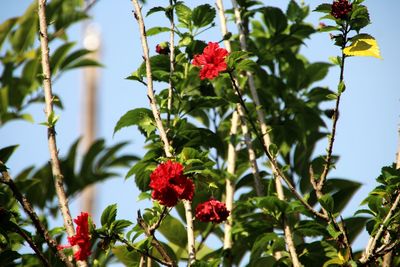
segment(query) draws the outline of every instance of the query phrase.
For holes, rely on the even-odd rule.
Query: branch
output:
[[[43,265],[43,266],[50,267],[52,267],[51,266],[46,258],[43,254],[39,249],[35,243],[31,238],[31,237],[24,232],[18,225],[15,225],[15,231],[24,239],[25,239],[30,246],[34,251],[38,257],[41,261]]]
[[[332,155],[334,142],[335,140],[337,123],[339,116],[339,108],[340,104],[341,92],[338,91],[335,106],[333,113],[332,120],[332,132],[328,141],[327,154],[325,158],[325,162],[323,171],[319,180],[318,185],[319,190],[322,190],[328,174],[330,168],[332,164]],[[344,47],[345,48],[348,41],[347,36],[349,31],[347,23],[344,27],[343,34],[342,54],[340,68],[339,86],[343,82],[344,78],[344,72],[345,60],[346,56],[343,52]]]
[[[58,251],[57,247],[58,245],[57,241],[52,238],[47,230],[40,220],[33,208],[31,204],[25,196],[24,197],[13,181],[11,177],[7,171],[1,172],[2,176],[0,179],[0,181],[8,186],[13,193],[14,196],[23,208],[26,214],[28,215],[36,229],[37,233],[43,238],[49,247],[58,258],[65,263],[65,265],[69,267],[73,267],[73,265],[62,251]]]
[[[177,266],[175,265],[174,265],[170,262],[159,259],[156,257],[152,255],[147,251],[146,250],[142,250],[134,246],[129,242],[125,239],[119,236],[117,236],[117,239],[131,249],[136,251],[141,254],[142,254],[141,261],[139,262],[144,263],[143,255],[144,256],[145,256],[152,259],[162,265],[167,266]],[[142,260],[143,258],[143,262]],[[142,266],[141,264],[140,266]]]
[[[287,178],[279,167],[276,161],[269,151],[264,140],[261,136],[257,129],[257,128],[251,118],[249,111],[245,105],[245,103],[239,89],[231,72],[229,72],[230,77],[234,88],[236,92],[239,97],[240,104],[241,104],[247,116],[249,122],[258,139],[262,146],[264,152],[271,164],[271,167],[273,171],[275,176],[283,179],[287,185],[290,190],[295,196],[303,205],[304,207],[317,217],[326,221],[329,221],[329,218],[315,210],[297,191],[288,178]]]
[[[154,247],[155,247],[160,254],[164,260],[164,263],[168,266],[177,266],[177,265],[168,254],[164,247],[158,240],[155,236],[154,234],[154,230],[152,230],[151,226],[150,228],[144,220],[139,209],[138,214],[138,216],[137,221],[140,227],[144,230],[145,234],[147,237],[151,237],[151,242]],[[149,255],[143,254],[145,255],[150,257]]]
[[[169,44],[170,56],[170,70],[169,79],[168,96],[167,111],[168,109],[167,118],[167,128],[171,127],[170,126],[170,120],[173,102],[173,82],[172,78],[175,68],[175,56],[174,37],[175,29],[173,9],[173,1],[175,0],[170,0],[171,12],[171,14],[169,14],[170,26],[170,40]]]
[[[397,194],[396,198],[392,205],[390,209],[380,226],[375,236],[376,237],[371,237],[365,250],[364,254],[360,260],[361,264],[365,264],[370,261],[370,259],[375,257],[374,254],[376,250],[376,247],[380,238],[381,238],[387,225],[387,224],[390,220],[398,206],[400,201],[400,191],[398,191]]]
[[[132,0],[135,10],[134,14],[139,26],[140,33],[140,37],[146,66],[147,88],[147,93],[150,104],[159,134],[164,146],[164,150],[167,157],[172,157],[171,148],[169,143],[168,138],[164,129],[154,94],[151,67],[149,55],[149,50],[147,40],[145,27],[140,5],[139,6],[138,0]],[[184,203],[186,219],[187,228],[188,244],[188,262],[190,266],[194,262],[196,258],[195,253],[195,241],[194,234],[193,217],[191,207],[191,202],[184,200],[183,203]]]

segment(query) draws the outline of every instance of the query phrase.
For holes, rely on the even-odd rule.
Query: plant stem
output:
[[[341,95],[342,92],[338,92],[337,95],[335,106],[332,119],[332,131],[328,142],[327,153],[325,160],[324,168],[318,183],[318,187],[321,192],[323,187],[326,181],[328,173],[332,164],[332,157],[333,147],[335,139],[339,114],[339,110]],[[345,60],[346,56],[343,52],[343,50],[346,46],[347,42],[348,42],[347,37],[348,31],[349,33],[348,25],[346,24],[343,31],[343,43],[341,48],[342,50],[340,69],[339,86],[343,82],[344,78],[344,72]]]
[[[231,72],[229,72],[232,84],[239,98],[240,103],[242,106],[247,116],[247,118],[252,128],[262,146],[264,152],[271,164],[271,167],[276,177],[280,177],[284,180],[287,185],[289,189],[302,204],[308,210],[315,216],[326,221],[329,221],[329,218],[322,214],[317,211],[312,207],[307,202],[297,191],[295,187],[291,183],[289,179],[287,178],[279,167],[276,161],[270,153],[263,139],[257,129],[254,123],[246,106],[242,96],[236,84]]]
[[[172,78],[175,68],[175,56],[174,35],[175,31],[174,16],[173,11],[175,10],[172,8],[174,0],[170,0],[171,12],[170,17],[169,15],[170,25],[170,40],[169,44],[170,56],[170,68],[169,81],[168,94],[167,111],[168,109],[167,118],[167,128],[169,129],[170,125],[171,115],[173,103],[173,82]]]
[[[161,120],[160,113],[158,109],[156,99],[154,93],[149,51],[146,34],[145,26],[140,6],[137,0],[131,0],[134,6],[135,12],[134,14],[139,26],[141,43],[143,51],[143,57],[145,61],[146,66],[147,88],[147,93],[150,104],[159,134],[164,146],[164,152],[167,157],[172,157],[171,147],[166,133]],[[196,259],[195,250],[195,243],[193,221],[193,217],[191,207],[191,202],[184,200],[183,203],[184,203],[186,219],[187,228],[188,246],[188,253],[189,257],[188,262],[189,266]]]
[[[46,258],[29,235],[28,235],[18,226],[17,225],[15,231],[24,239],[25,239],[30,246],[34,251],[38,257],[41,261],[43,265],[43,266],[50,267],[52,267],[51,266]]]
[[[36,229],[37,233],[43,238],[49,247],[60,260],[64,262],[65,265],[69,267],[73,267],[73,265],[68,259],[61,249],[60,251],[57,250],[58,242],[52,238],[47,230],[40,220],[33,208],[32,204],[29,201],[19,190],[13,181],[11,177],[7,171],[3,171],[2,176],[0,181],[8,186],[13,193],[14,196],[23,208],[26,214],[28,215]]]
[[[377,247],[376,247],[380,238],[381,238],[384,231],[388,222],[389,222],[398,206],[400,201],[400,191],[398,191],[397,194],[396,198],[392,205],[390,209],[380,226],[375,236],[370,238],[367,246],[363,255],[360,260],[361,263],[364,264],[368,263],[373,257],[374,259],[374,254]]]
[[[60,164],[58,156],[58,150],[56,142],[55,127],[53,124],[49,124],[49,120],[53,115],[53,101],[51,77],[49,55],[48,36],[46,14],[46,0],[38,0],[38,11],[40,31],[41,56],[42,60],[41,64],[43,72],[43,85],[45,97],[45,109],[48,125],[48,143],[51,161],[52,172],[55,182],[55,189],[59,203],[59,207],[63,217],[66,230],[69,237],[75,236],[75,232],[68,204],[68,200],[64,188],[63,180],[64,178],[61,172]],[[78,266],[87,266],[86,261],[77,261]],[[74,252],[78,252],[79,248],[77,245],[72,247]]]
[[[134,246],[127,240],[119,236],[117,236],[117,239],[131,249],[136,251],[142,255],[142,260],[143,256],[145,256],[152,259],[157,262],[165,266],[178,266],[175,264],[171,261],[158,259],[158,258],[152,255],[145,250],[142,250]],[[153,235],[153,239],[155,238]],[[152,243],[153,245],[153,240]],[[157,241],[158,243],[158,240]]]

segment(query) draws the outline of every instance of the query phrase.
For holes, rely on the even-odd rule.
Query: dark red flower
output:
[[[158,54],[162,54],[166,55],[170,52],[167,41],[162,43],[156,45],[156,51]]]
[[[161,164],[154,170],[150,176],[150,186],[153,190],[152,194],[152,198],[159,201],[159,203],[168,207],[172,207],[177,204],[179,200],[183,199],[191,201],[193,199],[194,191],[194,184],[190,179],[183,175],[183,168],[182,164],[169,160],[166,162]]]
[[[332,5],[331,11],[331,15],[337,19],[343,19],[347,18],[348,12],[349,14],[352,10],[352,4],[347,0],[335,0]]]
[[[226,49],[219,47],[218,43],[214,42],[209,42],[207,46],[203,49],[203,54],[195,55],[193,62],[192,61],[193,65],[201,67],[200,76],[201,80],[208,78],[209,79],[213,79],[219,75],[219,72],[225,71],[227,68],[227,63],[225,62],[225,58],[228,54],[228,51]]]
[[[77,245],[79,246],[79,250],[74,253],[74,258],[78,261],[83,261],[87,259],[91,254],[90,248],[91,246],[89,228],[89,224],[88,219],[89,215],[85,212],[81,212],[81,214],[73,221],[77,224],[76,231],[74,236],[68,238],[69,245],[59,246],[58,247],[59,250]]]
[[[203,222],[207,222],[220,223],[226,220],[228,217],[230,213],[227,209],[225,203],[223,203],[219,201],[214,199],[210,199],[210,200],[200,204],[196,207],[196,213],[195,215],[197,219]]]

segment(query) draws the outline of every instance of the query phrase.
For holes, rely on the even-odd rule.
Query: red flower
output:
[[[200,204],[196,207],[196,213],[195,215],[197,219],[203,222],[207,222],[220,223],[226,220],[228,217],[230,213],[227,209],[225,203],[223,203],[219,201],[214,199],[210,199],[210,200]]]
[[[88,213],[84,212],[80,212],[82,213],[73,221],[77,224],[76,230],[76,234],[72,237],[68,237],[69,245],[59,246],[58,247],[59,250],[77,245],[79,246],[79,250],[74,254],[75,259],[78,261],[83,261],[87,259],[91,254],[90,248],[91,246],[89,230]]]
[[[161,164],[154,170],[150,176],[150,186],[153,190],[152,194],[152,198],[159,201],[163,205],[170,207],[175,206],[180,199],[191,200],[193,199],[194,191],[194,185],[192,181],[183,175],[183,167],[181,163],[169,161]]]
[[[352,10],[352,4],[347,1],[349,0],[337,0],[333,2],[331,10],[331,15],[337,19],[343,19],[347,18],[348,12],[349,14]]]
[[[162,54],[166,55],[170,52],[167,41],[162,43],[156,45],[156,51],[158,54]]]
[[[207,46],[203,49],[203,54],[195,55],[193,62],[192,61],[193,65],[202,67],[200,71],[200,76],[201,80],[208,78],[209,79],[213,79],[219,75],[219,72],[225,71],[227,69],[227,65],[225,61],[225,57],[229,54],[227,50],[219,47],[218,43],[213,42],[209,42]]]

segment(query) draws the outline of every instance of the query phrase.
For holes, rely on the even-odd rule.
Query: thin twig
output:
[[[159,218],[156,223],[155,223],[149,228],[149,232],[152,234],[154,234],[155,230],[159,227],[162,221],[168,213],[168,208],[169,207],[165,206]]]
[[[149,49],[147,41],[146,32],[143,18],[140,5],[139,6],[138,0],[131,0],[134,6],[135,12],[134,14],[139,26],[140,36],[143,52],[143,57],[145,61],[146,66],[147,88],[147,93],[150,104],[159,134],[164,146],[164,152],[167,157],[173,157],[169,141],[164,128],[157,105],[156,99],[154,95],[153,86],[151,67],[149,53]],[[193,217],[191,205],[191,201],[183,200],[185,211],[187,228],[188,246],[188,264],[190,265],[194,262],[196,258],[195,251],[195,241],[194,234]]]
[[[150,254],[148,251],[140,249],[134,246],[129,242],[125,239],[120,236],[117,236],[117,239],[131,249],[136,251],[142,255],[143,257],[143,255],[154,260],[155,261],[165,266],[177,266],[175,265],[169,261],[163,260],[156,257]]]
[[[174,261],[169,255],[164,247],[158,240],[155,236],[154,233],[144,220],[139,209],[138,214],[138,216],[137,221],[139,225],[144,231],[144,232],[147,237],[151,237],[151,242],[152,244],[157,250],[160,254],[164,260],[165,263],[169,266],[177,266],[177,265]],[[144,254],[144,255],[149,256],[149,255]]]
[[[315,210],[297,191],[288,178],[284,174],[279,167],[276,161],[270,153],[260,133],[259,133],[255,124],[251,118],[249,111],[246,106],[242,96],[239,89],[236,84],[233,76],[231,72],[229,72],[230,77],[234,88],[239,98],[240,103],[245,111],[248,120],[252,128],[262,146],[264,152],[271,164],[272,169],[276,177],[280,177],[284,180],[287,185],[289,189],[295,196],[303,205],[310,212],[317,217],[326,221],[329,221],[329,218]]]
[[[364,254],[360,260],[361,263],[364,264],[370,261],[370,259],[374,257],[373,255],[375,252],[378,242],[382,236],[386,227],[387,227],[387,224],[392,217],[399,204],[400,200],[400,191],[398,191],[397,194],[396,198],[392,205],[390,209],[380,226],[376,234],[370,238],[367,246],[365,250]]]
[[[173,5],[174,0],[170,0],[170,5],[171,7],[170,12],[171,12],[168,17],[170,21],[170,40],[169,44],[170,56],[170,68],[169,81],[168,94],[167,111],[168,109],[167,118],[167,128],[169,129],[170,125],[171,115],[173,103],[173,81],[172,77],[175,69],[175,55],[174,36],[175,32],[174,15],[174,10]]]
[[[325,162],[323,172],[322,171],[318,184],[319,191],[320,189],[321,191],[326,181],[328,173],[332,164],[332,159],[333,147],[335,139],[337,127],[337,124],[339,116],[339,110],[341,95],[342,92],[338,92],[332,118],[332,131],[328,141],[327,154],[325,158]],[[344,74],[345,60],[346,56],[343,51],[348,41],[347,36],[349,32],[349,28],[348,24],[346,24],[343,31],[343,35],[342,54],[340,68],[339,86],[343,82],[344,78]]]
[[[24,239],[25,239],[30,246],[34,251],[38,257],[41,261],[44,266],[51,267],[51,266],[46,258],[35,243],[29,235],[18,226],[16,225],[15,229],[14,230]]]
[[[37,233],[43,238],[51,250],[60,260],[64,262],[67,267],[73,267],[73,265],[62,251],[58,251],[57,247],[58,245],[57,241],[52,238],[47,230],[40,220],[33,208],[32,204],[28,200],[25,196],[22,195],[22,194],[13,181],[13,180],[7,171],[3,171],[2,176],[0,181],[8,186],[13,193],[14,196],[23,208],[26,214],[28,215],[36,229]]]
[[[41,62],[43,73],[43,85],[45,96],[45,111],[48,124],[48,143],[51,161],[51,166],[55,184],[55,189],[59,203],[59,208],[62,214],[66,231],[69,237],[75,236],[75,232],[68,204],[68,200],[64,188],[63,177],[58,156],[58,150],[56,142],[55,127],[49,120],[53,115],[53,99],[51,79],[51,75],[49,55],[48,37],[46,13],[46,0],[38,0],[39,7],[38,12],[39,19],[41,52],[42,62]],[[77,261],[79,267],[87,266],[86,261]],[[73,248],[74,253],[79,251],[79,248],[76,244]]]

